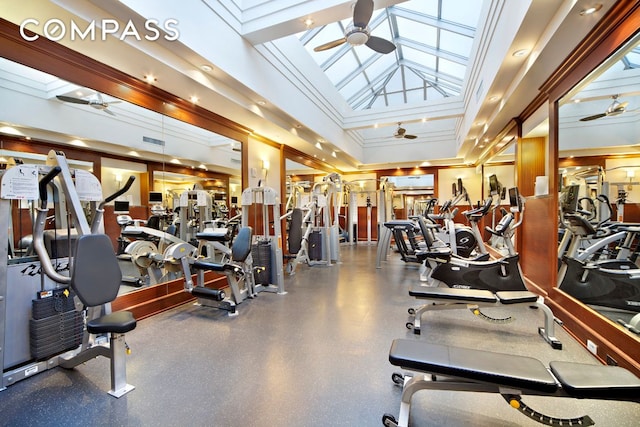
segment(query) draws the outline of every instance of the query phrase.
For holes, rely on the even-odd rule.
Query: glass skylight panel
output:
[[[405,84],[407,88],[420,87],[424,84],[424,79],[419,76],[409,67],[403,66],[404,72]]]
[[[369,83],[363,74],[360,73],[352,80],[339,90],[340,92],[345,99],[349,99],[355,95],[359,91],[364,87],[366,87]]]
[[[439,6],[440,0],[414,0],[401,3],[394,7],[397,7],[421,13],[429,15],[433,17],[437,17],[439,12]]]
[[[461,24],[471,28],[476,28],[478,23],[479,18],[482,7],[483,1],[475,0],[457,0],[453,1],[442,1],[442,12],[441,19]]]
[[[353,54],[346,54],[338,61],[330,66],[325,72],[325,73],[334,84],[334,85],[340,82],[352,72],[359,66]]]
[[[440,34],[440,49],[444,51],[449,52],[468,58],[472,47],[473,42],[472,38],[441,29]]]
[[[425,97],[424,88],[418,88],[414,89],[408,90],[406,92],[407,99],[407,103],[416,103],[421,102],[425,100]]]
[[[429,68],[436,69],[436,56],[414,49],[410,47],[404,46],[402,50],[404,58],[408,60]]]
[[[418,102],[427,99],[435,99],[460,94],[468,60],[473,43],[473,36],[482,8],[482,0],[411,0],[383,9],[375,10],[371,20],[371,35],[393,41],[397,48],[394,52],[382,55],[365,46],[351,46],[347,44],[320,52],[314,52],[312,48],[344,37],[344,30],[351,22],[351,18],[300,34],[299,38],[314,36],[306,42],[305,48],[321,67],[329,67],[324,72],[354,109],[376,108],[384,106]],[[629,54],[629,61],[637,64],[639,54]]]
[[[439,58],[439,68],[440,72],[457,78],[462,80],[466,71],[466,67],[464,66],[442,58]]]
[[[399,36],[425,44],[434,47],[436,46],[437,38],[437,28],[427,25],[425,25],[416,21],[397,16],[396,18]]]

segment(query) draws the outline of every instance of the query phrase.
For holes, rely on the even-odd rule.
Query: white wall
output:
[[[447,200],[453,198],[452,188],[452,184],[457,183],[457,179],[461,178],[472,203],[482,200],[481,188],[482,182],[482,176],[476,173],[476,168],[449,168],[447,169],[438,169],[438,188],[437,197],[440,205]],[[468,202],[464,201],[460,204],[465,204]]]
[[[280,181],[281,179],[280,172],[280,150],[257,140],[250,138],[245,148],[248,150],[249,187],[256,187],[261,179],[263,186],[273,187],[280,195]],[[263,169],[265,162],[268,162],[269,167],[268,171]],[[282,194],[279,199],[282,203]]]

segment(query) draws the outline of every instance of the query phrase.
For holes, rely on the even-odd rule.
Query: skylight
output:
[[[314,48],[328,42],[342,38],[351,20],[344,20],[307,31],[298,35],[303,45],[354,110],[360,110],[418,103],[427,100],[435,100],[461,94],[482,2],[477,0],[458,0],[454,2],[441,0],[410,0],[393,6],[375,11],[369,23],[370,34],[393,42],[397,49],[389,54],[378,53],[366,46],[353,46],[347,43],[316,53]]]

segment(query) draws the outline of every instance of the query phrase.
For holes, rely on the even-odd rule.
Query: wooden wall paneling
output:
[[[520,251],[520,262],[523,274],[538,286],[545,294],[555,285],[557,234],[557,226],[555,222],[548,220],[557,216],[557,203],[553,197],[544,196],[526,198],[524,219],[519,231],[524,243]]]
[[[566,329],[586,347],[586,341],[590,340],[598,344],[598,356],[603,362],[617,363],[632,370],[636,375],[640,375],[639,352],[640,345],[637,338],[621,330],[613,323],[554,287],[557,275],[556,262],[556,250],[558,171],[558,101],[572,88],[622,45],[637,33],[640,27],[640,2],[618,1],[583,41],[541,87],[540,91],[549,98],[549,171],[550,193],[548,197],[527,200],[528,219],[533,208],[537,215],[550,215],[546,221],[540,221],[539,234],[549,236],[548,243],[539,242],[540,252],[546,254],[536,263],[532,262],[536,256],[532,251],[526,249],[531,242],[527,241],[522,262],[523,270],[527,276],[539,288],[548,290],[547,302],[556,316],[563,321]],[[549,275],[539,274],[534,270],[536,265],[553,266],[545,268]],[[529,236],[533,234],[530,223],[524,227]],[[612,355],[612,361],[608,361],[606,355]],[[536,206],[540,202],[544,206]]]
[[[537,137],[535,138],[522,138],[518,143],[518,153],[520,172],[519,171],[518,188],[521,195],[526,197],[535,195],[535,177],[546,175],[545,171],[546,167],[546,139],[543,137]]]

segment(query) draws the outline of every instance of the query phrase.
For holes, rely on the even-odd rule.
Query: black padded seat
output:
[[[550,369],[560,382],[565,390],[571,395],[578,398],[588,398],[608,400],[633,400],[640,401],[640,379],[630,372],[623,368],[615,366],[583,364],[558,361],[554,361],[549,364]]]
[[[126,333],[136,328],[137,323],[131,312],[127,311],[118,311],[103,316],[96,319],[91,320],[87,322],[87,331],[92,334],[111,333]]]
[[[395,339],[392,344],[389,355],[389,361],[396,366],[421,372],[451,376],[518,389],[532,390],[550,394],[558,391],[558,386],[554,378],[539,360],[524,356],[517,356],[506,354],[434,344],[423,341],[402,339]]]
[[[534,303],[538,300],[538,295],[532,292],[528,291],[500,291],[495,294],[502,304],[517,304],[531,302],[529,303]]]
[[[431,298],[457,300],[473,301],[478,302],[493,303],[497,302],[496,295],[487,290],[450,288],[441,287],[425,287],[425,289],[415,289],[409,290],[409,295],[418,298],[428,299]]]

